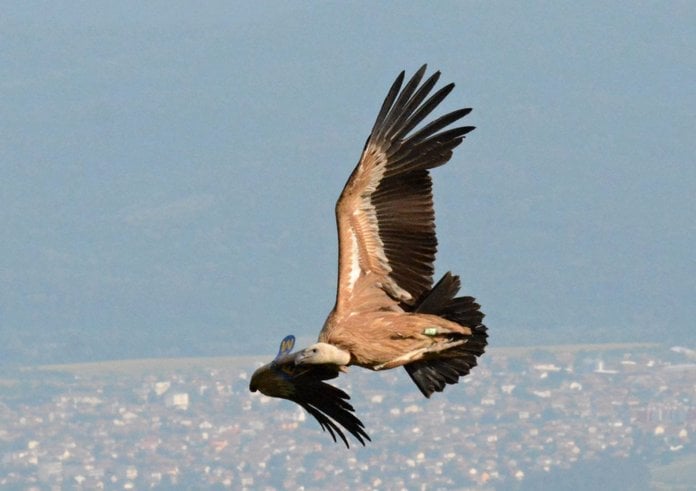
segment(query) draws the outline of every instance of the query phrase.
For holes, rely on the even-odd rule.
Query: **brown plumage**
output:
[[[457,381],[475,366],[487,343],[486,327],[482,323],[483,315],[472,297],[456,297],[460,285],[459,278],[448,273],[433,287],[433,266],[437,245],[435,229],[430,169],[445,164],[467,133],[475,128],[468,126],[447,128],[472,110],[467,108],[448,113],[416,129],[452,90],[455,84],[450,84],[429,95],[441,75],[437,71],[421,84],[426,68],[425,64],[403,87],[404,71],[398,76],[385,99],[358,163],[347,182],[336,205],[336,214],[339,242],[339,266],[336,302],[319,335],[318,343],[295,353],[290,353],[294,340],[285,339],[275,360],[257,370],[251,378],[250,389],[274,397],[286,398],[303,406],[336,441],[336,434],[349,446],[341,425],[364,445],[369,438],[361,421],[355,417],[346,393],[323,381],[337,377],[350,364],[378,371],[402,366],[426,397]]]

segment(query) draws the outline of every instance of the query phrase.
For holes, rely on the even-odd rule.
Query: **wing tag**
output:
[[[286,378],[291,378],[294,374],[295,368],[294,364],[283,363],[280,367],[276,361],[281,357],[290,353],[295,345],[295,337],[292,335],[288,335],[281,341],[277,355],[271,364],[274,369]]]
[[[294,346],[295,342],[295,337],[292,335],[288,335],[281,341],[278,354],[277,353],[276,359],[291,352]]]

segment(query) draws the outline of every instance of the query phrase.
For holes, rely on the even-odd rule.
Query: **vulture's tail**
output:
[[[484,315],[473,297],[455,297],[460,287],[459,278],[448,272],[442,278],[430,291],[425,294],[413,311],[417,312],[437,315],[471,329],[472,334],[466,337],[466,343],[435,354],[430,359],[426,358],[404,366],[409,375],[426,398],[436,391],[441,392],[447,384],[454,384],[458,382],[459,377],[467,375],[471,369],[477,364],[477,357],[484,353],[487,342],[487,329],[482,323]],[[462,338],[453,334],[453,340]]]

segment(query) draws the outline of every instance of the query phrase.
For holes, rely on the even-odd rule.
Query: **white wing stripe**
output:
[[[357,238],[353,229],[351,227],[350,233],[351,261],[349,279],[348,288],[348,292],[352,294],[353,288],[360,275],[361,271],[360,264],[359,265],[360,260],[359,247]]]

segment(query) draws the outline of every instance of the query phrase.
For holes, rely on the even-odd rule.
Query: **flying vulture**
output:
[[[348,441],[341,428],[349,432],[363,445],[370,439],[344,391],[325,382],[353,365],[377,371],[402,366],[426,398],[456,382],[477,364],[477,357],[483,354],[487,343],[487,334],[480,307],[471,296],[456,297],[460,284],[458,277],[447,272],[433,287],[434,260],[437,247],[430,170],[448,162],[454,150],[474,126],[450,126],[471,112],[471,108],[459,109],[422,124],[455,86],[452,82],[430,95],[440,76],[438,71],[422,82],[426,69],[424,64],[404,86],[404,71],[397,78],[386,96],[358,163],[347,181],[335,207],[339,244],[339,260],[336,302],[319,335],[317,343],[293,354],[294,336],[284,338],[276,359],[254,371],[250,383],[250,390],[296,402],[312,415],[336,442],[336,434],[349,447]]]

